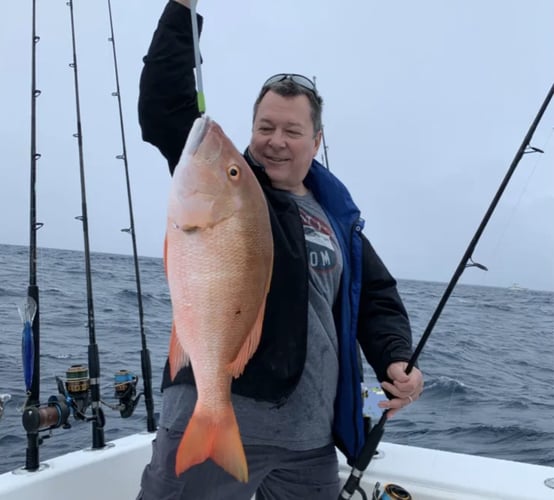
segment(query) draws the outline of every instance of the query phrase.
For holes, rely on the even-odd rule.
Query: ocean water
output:
[[[384,441],[554,466],[554,292],[457,285],[419,360],[426,379],[426,387],[421,399],[386,423]],[[40,289],[41,353],[41,402],[57,394],[55,376],[65,377],[65,372],[72,364],[87,364],[87,349],[89,338],[83,252],[39,248],[38,255],[38,284]],[[139,375],[138,389],[142,388],[140,369],[140,334],[133,261],[131,256],[93,253],[91,259],[96,342],[99,348],[101,368],[101,399],[109,404],[115,404],[113,377],[117,370],[126,369]],[[0,245],[0,393],[12,394],[0,423],[0,473],[23,466],[25,458],[26,436],[21,423],[21,408],[25,400],[21,350],[22,325],[17,308],[25,300],[28,281],[28,249],[22,246]],[[159,410],[161,373],[167,352],[170,324],[169,296],[161,259],[141,258],[140,265],[146,333],[152,362],[155,406]],[[399,288],[410,316],[416,342],[424,330],[446,286],[442,283],[399,280]],[[40,448],[40,460],[92,445],[91,424],[70,418],[71,429],[54,429]],[[105,441],[146,429],[146,412],[142,402],[127,420],[106,406]],[[371,369],[366,368],[366,384],[374,385]]]

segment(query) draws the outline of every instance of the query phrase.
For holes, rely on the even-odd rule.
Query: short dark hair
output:
[[[253,119],[255,119],[260,102],[267,93],[271,91],[285,98],[294,97],[301,95],[305,95],[309,100],[311,111],[311,117],[314,129],[314,134],[322,130],[322,115],[323,99],[316,91],[312,91],[298,84],[290,79],[283,79],[283,80],[271,83],[262,87],[253,107]]]

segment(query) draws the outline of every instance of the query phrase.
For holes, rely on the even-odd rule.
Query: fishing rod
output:
[[[322,136],[323,151],[324,159],[324,164],[327,169],[330,170],[329,162],[327,153],[328,147],[326,143],[323,124],[322,124],[321,128]],[[316,76],[313,76],[313,79],[314,87],[317,93],[316,79]]]
[[[66,372],[66,381],[56,376],[58,394],[49,397],[47,403],[40,404],[38,392],[39,371],[38,330],[38,288],[36,284],[36,232],[43,224],[36,222],[35,194],[36,162],[40,157],[36,152],[35,99],[41,94],[35,84],[35,50],[33,46],[31,148],[31,277],[27,300],[19,309],[23,325],[22,355],[25,381],[28,398],[21,418],[28,437],[27,462],[26,469],[35,470],[39,469],[38,449],[44,438],[50,437],[51,433],[40,438],[38,434],[62,427],[66,429],[72,427],[68,422],[71,412],[76,419],[92,422],[93,450],[105,447],[104,431],[105,419],[101,404],[120,412],[121,417],[126,418],[131,416],[144,393],[147,412],[147,428],[150,433],[156,430],[151,380],[152,376],[150,354],[146,346],[142,297],[128,167],[117,61],[111,4],[108,0],[111,34],[117,91],[112,94],[118,97],[123,154],[116,157],[124,160],[130,216],[130,228],[122,230],[132,235],[142,345],[141,360],[145,391],[136,396],[137,377],[126,370],[119,370],[115,373],[114,382],[115,395],[119,400],[119,405],[110,405],[100,399],[100,365],[98,347],[96,343],[92,285],[92,279],[87,210],[77,62],[73,2],[66,2],[70,8],[73,60],[69,65],[74,71],[74,78],[77,122],[77,131],[74,135],[78,140],[79,162],[81,189],[82,215],[75,217],[83,223],[89,341],[88,354],[88,365],[74,364]],[[39,39],[35,34],[35,6],[33,2],[33,43],[37,43]],[[0,395],[0,412],[9,399],[9,395]],[[92,409],[92,417],[86,415],[89,405]],[[36,329],[36,338],[32,333]]]
[[[37,232],[43,224],[37,222],[36,211],[36,177],[37,163],[41,155],[37,153],[36,140],[36,102],[41,93],[36,84],[36,48],[40,38],[36,33],[36,0],[33,0],[32,5],[31,103],[30,171],[30,227],[29,262],[29,283],[27,289],[27,301],[20,310],[21,318],[24,324],[22,344],[22,359],[24,371],[27,397],[23,414],[23,423],[28,408],[39,405],[40,395],[40,325],[39,302],[39,288],[37,282]],[[39,467],[39,434],[31,430],[27,432],[27,444],[25,470],[36,471]]]
[[[73,69],[76,106],[77,132],[73,136],[77,138],[78,144],[79,164],[81,195],[82,215],[75,217],[82,222],[84,245],[87,304],[89,342],[88,351],[88,361],[90,373],[90,391],[92,414],[92,449],[99,449],[105,446],[104,430],[105,418],[101,405],[99,380],[100,376],[100,366],[98,348],[96,341],[92,283],[91,263],[88,226],[84,162],[83,141],[80,108],[79,87],[74,16],[73,0],[68,0],[67,4],[70,9],[73,60],[69,66]]]
[[[123,152],[115,158],[123,160],[124,166],[130,222],[130,228],[122,230],[131,235],[137,293],[137,297],[141,342],[142,347],[141,354],[141,364],[144,387],[144,395],[147,414],[147,432],[156,432],[156,423],[154,413],[154,404],[152,388],[152,373],[150,353],[147,347],[145,328],[139,265],[133,209],[128,162],[123,115],[119,77],[116,46],[111,5],[111,0],[107,1],[108,6],[110,29],[110,36],[108,40],[112,45],[116,90],[112,95],[117,97],[122,148]],[[131,415],[138,402],[140,395],[134,399],[133,384],[123,385],[123,389],[120,394],[116,393],[120,398],[123,407],[120,411],[122,417],[126,418]]]
[[[503,193],[524,154],[537,152],[544,153],[541,149],[530,146],[530,141],[544,114],[554,94],[554,83],[547,94],[537,114],[514,157],[504,178],[466,250],[443,294],[415,350],[408,363],[405,371],[408,375],[412,370],[447,302],[460,277],[466,268],[475,267],[487,271],[486,267],[481,264],[474,262],[472,258],[473,252]],[[355,491],[360,491],[359,484],[362,476],[375,454],[379,443],[384,433],[384,429],[387,418],[388,410],[386,409],[375,426],[369,432],[364,445],[354,464],[350,475],[339,495],[339,499],[350,499]]]
[[[196,11],[197,0],[191,0],[190,3],[191,19],[193,38],[196,74],[197,90],[197,96],[198,108],[201,115],[205,114],[206,108],[204,91],[201,67],[201,58],[199,46],[199,34],[198,21]]]
[[[44,225],[36,221],[36,167],[41,155],[36,152],[36,101],[42,92],[36,88],[36,46],[41,38],[36,35],[36,0],[33,0],[32,15],[31,125],[30,235],[30,254],[29,283],[26,302],[18,308],[23,323],[22,346],[22,362],[27,396],[22,415],[22,424],[27,433],[27,443],[25,469],[29,471],[36,471],[40,469],[39,454],[39,447],[44,440],[38,434],[61,426],[68,428],[67,420],[70,412],[64,393],[63,384],[58,383],[59,395],[50,397],[45,405],[40,403],[40,339],[39,316],[39,289],[37,283],[37,243],[36,232]],[[2,395],[0,407],[3,411],[3,404],[10,399],[10,395]]]

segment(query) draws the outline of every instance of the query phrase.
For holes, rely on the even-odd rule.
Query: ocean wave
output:
[[[511,425],[496,425],[492,423],[490,424],[478,424],[453,427],[446,430],[445,434],[450,437],[466,441],[474,439],[478,442],[483,443],[487,442],[491,444],[499,445],[504,444],[512,444],[514,440],[519,441],[546,441],[544,442],[552,441],[554,434],[546,432],[527,426],[515,424]]]
[[[161,290],[156,293],[150,292],[146,292],[142,291],[141,298],[145,301],[170,301],[170,296],[168,290]],[[129,299],[136,302],[138,295],[137,289],[126,289],[119,290],[118,296],[125,299]]]
[[[467,387],[462,381],[446,376],[442,376],[437,379],[427,382],[425,386],[425,391],[426,397],[430,397],[437,394],[442,395],[450,395],[454,392],[465,394],[469,392]]]
[[[19,435],[10,433],[11,434],[0,435],[0,449],[4,450],[4,446],[16,446],[21,443],[25,443],[25,438]]]
[[[541,465],[554,466],[554,434],[537,430],[521,425],[498,426],[493,424],[487,425],[477,424],[439,428],[434,426],[428,427],[418,425],[414,428],[398,430],[392,426],[387,433],[386,440],[395,443],[454,452],[501,459],[519,461]],[[515,447],[514,443],[519,443]]]
[[[505,312],[509,312],[513,311],[513,307],[511,305],[507,304],[497,303],[493,304],[484,302],[480,304],[480,308],[481,307],[485,309],[491,309],[500,311]]]

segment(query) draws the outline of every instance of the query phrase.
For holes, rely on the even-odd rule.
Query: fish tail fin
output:
[[[248,481],[248,469],[237,422],[231,403],[216,415],[197,403],[193,414],[182,438],[177,451],[175,469],[177,476],[194,465],[201,463],[210,458],[227,472],[238,480],[245,483]]]

